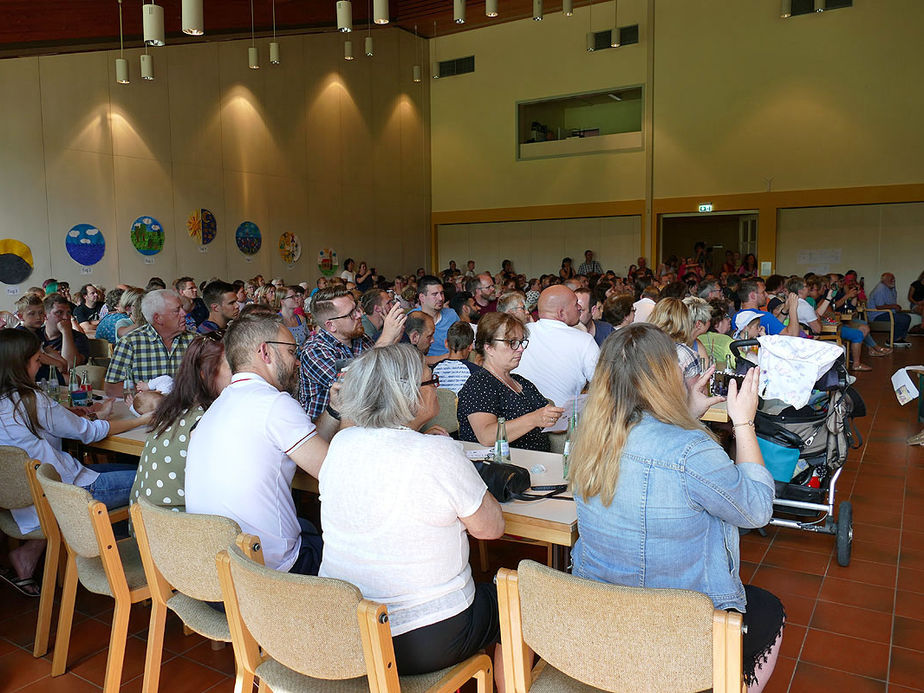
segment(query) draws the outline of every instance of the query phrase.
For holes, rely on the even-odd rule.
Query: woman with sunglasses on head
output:
[[[186,453],[191,433],[206,410],[230,382],[231,374],[225,355],[222,340],[223,330],[200,335],[191,342],[174,378],[172,389],[162,400],[153,415],[152,427],[140,457],[138,469],[128,500],[133,504],[143,495],[152,504],[178,511],[185,511],[185,475]]]
[[[717,609],[741,611],[746,631],[743,636],[743,673],[750,693],[762,690],[773,671],[781,643],[784,619],[783,605],[772,593],[743,583],[739,575],[739,529],[764,527],[772,515],[774,482],[763,461],[753,424],[757,405],[758,368],[750,370],[739,390],[732,380],[726,406],[737,437],[736,460],[731,460],[698,418],[718,399],[703,394],[712,370],[707,371],[687,392],[672,339],[653,324],[630,324],[604,341],[571,453],[569,478],[577,508],[579,539],[572,552],[573,575],[602,582],[639,587],[684,589],[705,593]]]
[[[367,350],[351,361],[342,381],[340,415],[354,425],[340,431],[332,440],[318,477],[325,546],[319,576],[345,580],[357,586],[365,597],[387,605],[398,673],[405,675],[423,674],[452,666],[499,640],[497,593],[493,583],[475,584],[470,570],[468,535],[482,539],[500,538],[504,530],[503,512],[458,444],[447,437],[418,434],[417,429],[436,414],[439,408],[435,383],[421,355],[411,345],[402,344]]]
[[[549,452],[550,448],[548,435],[541,430],[556,423],[565,410],[549,403],[532,382],[517,374],[510,373],[518,366],[528,341],[525,337],[525,327],[515,316],[504,313],[488,313],[479,320],[474,349],[483,359],[483,370],[472,374],[460,391],[457,414],[460,426],[459,439],[491,446],[495,443],[498,418],[505,417],[508,440],[512,447]]]
[[[291,333],[297,345],[301,346],[309,336],[307,322],[295,312],[301,305],[302,301],[298,292],[290,286],[276,288],[276,296],[279,307],[279,312],[284,324]]]

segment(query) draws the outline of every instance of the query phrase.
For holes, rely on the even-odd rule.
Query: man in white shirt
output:
[[[577,297],[572,290],[562,285],[554,285],[541,292],[538,304],[538,321],[527,325],[529,343],[523,354],[520,364],[513,372],[530,380],[545,397],[552,400],[556,406],[561,406],[581,392],[592,377],[599,354],[599,348],[591,335],[573,327],[579,323],[580,309]]]
[[[639,299],[632,305],[635,309],[635,316],[633,322],[647,322],[650,315],[653,310],[659,294],[658,289],[653,286],[648,286],[643,290]]]
[[[297,517],[290,486],[297,467],[317,478],[328,447],[327,442],[339,428],[339,423],[324,413],[315,426],[292,395],[298,388],[298,363],[295,340],[278,316],[250,314],[232,322],[224,338],[226,357],[233,373],[231,383],[212,404],[192,433],[186,461],[185,497],[187,513],[223,515],[236,521],[244,532],[260,536],[266,566],[282,571],[316,575],[320,565],[322,544],[320,535],[310,523]]]

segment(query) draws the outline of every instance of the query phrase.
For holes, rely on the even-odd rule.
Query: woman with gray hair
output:
[[[415,430],[438,412],[436,389],[438,382],[413,346],[401,344],[369,350],[350,362],[342,381],[340,415],[355,425],[339,432],[333,439],[319,474],[324,550],[319,576],[343,579],[359,587],[364,597],[387,604],[399,674],[408,675],[427,673],[456,664],[498,640],[499,630],[496,588],[491,583],[475,585],[471,574],[467,533],[478,539],[500,538],[505,528],[502,511],[458,443],[444,436],[425,435]]]

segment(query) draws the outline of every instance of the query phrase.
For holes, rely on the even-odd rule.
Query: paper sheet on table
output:
[[[563,414],[554,425],[542,429],[543,432],[550,433],[563,433],[567,431],[569,418],[576,406],[576,411],[579,415],[585,406],[587,394],[581,394],[574,398],[568,399],[562,406],[565,410]]]
[[[902,406],[915,399],[919,396],[919,392],[908,372],[909,370],[913,372],[920,372],[924,371],[924,366],[909,366],[900,369],[892,375],[891,380],[893,388],[900,405]]]

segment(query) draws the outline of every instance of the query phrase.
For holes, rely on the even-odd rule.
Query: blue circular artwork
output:
[[[257,225],[249,221],[245,221],[240,224],[237,229],[235,235],[236,243],[240,251],[246,255],[254,255],[259,251],[262,241],[261,233]]]
[[[131,240],[134,247],[141,253],[147,256],[154,255],[160,252],[164,245],[165,236],[162,226],[155,218],[144,216],[135,220],[132,225],[131,234]]]
[[[84,266],[91,266],[97,263],[103,256],[105,252],[105,241],[102,232],[95,226],[88,224],[77,224],[68,231],[65,240],[66,250],[70,257],[78,263]]]

